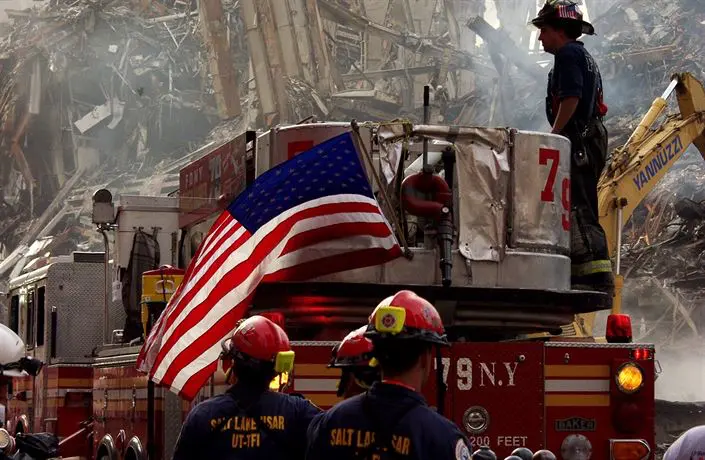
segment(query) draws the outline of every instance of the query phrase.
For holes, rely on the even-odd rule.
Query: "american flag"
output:
[[[352,137],[349,132],[331,139],[265,172],[247,189],[241,193],[215,221],[187,269],[183,281],[150,333],[137,358],[137,369],[148,374],[150,379],[191,401],[209,377],[216,371],[222,340],[230,335],[238,320],[245,316],[259,282],[302,280],[346,270],[382,264],[403,255],[399,245],[372,192]]]
[[[579,10],[576,4],[572,4],[568,5],[558,5],[558,18],[566,18],[579,19],[578,14]]]

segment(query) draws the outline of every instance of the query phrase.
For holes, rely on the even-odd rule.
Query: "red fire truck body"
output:
[[[634,352],[643,353],[644,357],[653,355],[653,348],[579,342],[548,342],[485,343],[453,343],[448,357],[444,359],[444,367],[448,365],[448,373],[445,378],[448,386],[445,414],[466,431],[470,440],[475,446],[488,445],[500,456],[506,456],[517,447],[548,448],[558,455],[564,442],[571,436],[585,436],[591,443],[594,458],[609,458],[609,445],[600,440],[624,438],[624,432],[653,443],[653,415],[649,408],[649,400],[653,401],[653,390],[645,390],[635,397],[626,397],[616,388],[615,377],[621,364],[634,361]],[[653,374],[653,360],[647,359],[635,361],[643,368],[645,375]],[[426,397],[433,402],[435,389],[432,384]],[[626,424],[633,423],[632,417],[638,417],[638,423],[627,428]]]
[[[92,410],[92,382],[93,372],[91,352],[100,342],[103,329],[103,309],[99,308],[103,297],[104,258],[102,253],[75,253],[71,256],[58,256],[44,266],[10,280],[8,295],[10,302],[9,327],[21,336],[29,354],[46,363],[37,377],[17,377],[13,379],[9,396],[7,418],[12,431],[34,432],[45,431],[55,432],[62,440],[82,429],[80,424],[90,418]],[[77,437],[64,442],[62,448],[66,455],[87,456],[92,453],[87,441]]]
[[[634,455],[620,458],[651,458],[654,441],[654,347],[648,344],[614,343],[573,337],[565,327],[578,314],[605,309],[605,294],[570,291],[569,231],[565,227],[566,183],[569,189],[569,142],[559,136],[511,130],[414,126],[406,130],[392,124],[363,126],[360,139],[372,160],[362,159],[370,177],[378,173],[389,186],[383,193],[376,181],[371,181],[380,199],[393,192],[394,174],[418,171],[418,162],[397,164],[393,152],[421,153],[421,138],[428,139],[428,162],[440,163],[451,146],[455,151],[454,219],[452,285],[442,287],[438,259],[441,251],[435,244],[436,232],[423,217],[403,216],[425,235],[410,245],[414,258],[294,283],[262,284],[257,291],[249,314],[266,314],[284,326],[292,340],[297,359],[286,390],[301,393],[325,410],[339,401],[335,393],[340,371],[327,367],[333,345],[352,329],[360,326],[380,300],[402,288],[412,289],[437,305],[452,343],[443,353],[440,372],[432,371],[423,394],[434,408],[438,399],[437,377],[440,373],[445,387],[443,413],[466,433],[474,448],[487,444],[501,459],[517,447],[548,448],[564,459],[576,458],[570,448],[591,449],[593,459],[611,459],[631,448]],[[258,175],[275,165],[351,128],[346,123],[318,123],[277,128],[258,136],[249,131],[182,170],[180,197],[119,197],[114,265],[127,267],[134,229],[158,227],[163,254],[172,254],[171,265],[186,267],[218,213]],[[183,419],[194,404],[227,389],[220,369],[191,403],[158,386],[151,392],[146,377],[133,368],[141,344],[101,344],[97,339],[87,380],[92,381],[92,443],[90,455],[70,453],[100,459],[145,459],[151,446],[154,459],[170,459]],[[47,356],[45,373],[58,372],[57,386],[36,383],[41,379],[15,381],[9,427],[17,430],[25,416],[29,429],[44,429],[54,413],[46,409],[50,394],[67,394],[57,357]],[[94,299],[84,313],[102,317],[101,297],[86,291],[75,294]],[[78,425],[57,411],[55,427]]]

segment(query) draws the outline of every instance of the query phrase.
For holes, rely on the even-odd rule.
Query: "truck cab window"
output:
[[[37,326],[36,331],[37,335],[36,340],[36,346],[43,346],[45,342],[45,309],[46,311],[45,302],[45,287],[39,287],[37,291],[37,307],[36,305],[37,313]]]
[[[10,310],[9,315],[9,325],[10,329],[19,334],[19,317],[20,313],[19,306],[20,302],[19,301],[19,295],[13,295],[11,298]]]

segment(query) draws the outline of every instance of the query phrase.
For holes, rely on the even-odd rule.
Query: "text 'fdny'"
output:
[[[652,160],[635,173],[633,180],[639,192],[642,188],[679,154],[683,151],[683,145],[679,134],[661,149],[658,152],[652,159]]]

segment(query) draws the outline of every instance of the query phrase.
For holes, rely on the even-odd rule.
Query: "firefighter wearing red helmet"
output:
[[[333,348],[331,361],[329,367],[342,369],[341,377],[338,387],[337,395],[346,399],[363,392],[370,388],[372,384],[380,379],[379,367],[377,361],[373,356],[373,342],[363,334],[368,330],[366,325],[351,332],[338,344]]]
[[[188,415],[183,425],[173,456],[173,460],[182,460],[198,458],[229,459],[303,459],[305,451],[305,437],[307,426],[320,409],[305,399],[270,390],[270,385],[276,377],[292,370],[294,357],[287,335],[281,327],[263,316],[253,316],[239,322],[231,337],[223,342],[223,360],[232,360],[232,367],[226,374],[227,381],[232,384],[225,394],[213,397],[197,405]]]
[[[382,380],[374,383],[368,391],[344,400],[326,412],[316,416],[309,427],[308,434],[307,460],[330,459],[342,460],[353,459],[430,459],[443,460],[471,458],[467,440],[456,425],[429,407],[420,392],[433,368],[435,346],[449,346],[439,313],[428,301],[407,289],[383,300],[370,316],[365,335],[372,340],[375,358],[379,363]]]
[[[608,151],[608,133],[602,121],[608,110],[603,101],[603,83],[598,66],[579,38],[582,34],[595,35],[594,26],[583,20],[583,16],[576,2],[565,0],[547,0],[536,18],[530,22],[540,30],[539,38],[545,51],[554,55],[554,65],[549,74],[546,104],[546,115],[552,127],[551,133],[567,137],[571,142],[571,187],[570,191],[571,211],[571,253],[573,289],[601,290],[609,293],[613,292],[614,282],[605,233],[599,222],[597,188],[601,174],[607,163]]]

